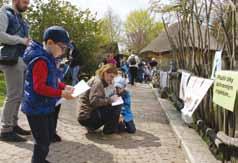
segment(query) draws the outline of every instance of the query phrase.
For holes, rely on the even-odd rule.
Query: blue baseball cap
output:
[[[122,77],[116,77],[114,80],[114,87],[123,88],[125,88],[127,84],[126,79]]]
[[[68,46],[69,48],[73,48],[72,43],[71,45],[69,35],[68,33],[63,27],[59,26],[52,26],[48,28],[44,31],[43,38],[43,40],[46,41],[50,39],[54,41],[55,42],[61,42]]]

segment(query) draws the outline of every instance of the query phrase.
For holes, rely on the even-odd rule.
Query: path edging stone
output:
[[[217,160],[214,156],[209,150],[207,145],[197,133],[195,130],[187,127],[184,122],[181,118],[181,115],[172,104],[169,100],[160,98],[159,95],[158,90],[154,88],[152,88],[155,95],[161,106],[167,117],[171,127],[175,134],[178,140],[181,147],[185,154],[185,156],[189,163],[221,163],[221,161]]]

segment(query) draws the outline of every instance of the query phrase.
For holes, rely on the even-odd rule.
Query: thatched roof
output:
[[[169,40],[165,31],[164,31],[160,33],[157,38],[156,38],[144,48],[139,52],[141,53],[145,53],[147,52],[160,53],[168,52],[172,51],[172,48]],[[176,47],[178,47],[179,29],[179,27],[178,23],[176,23],[169,26],[168,31],[169,35],[173,41]],[[216,44],[218,44],[216,40],[213,36],[210,35],[210,50],[217,50],[219,46]],[[199,42],[198,31],[195,27],[194,32],[193,32],[191,27],[190,32],[193,33],[194,33],[195,43],[195,47],[198,48],[200,47]],[[206,42],[204,40],[206,29],[205,27],[201,27],[201,31],[204,43]],[[189,41],[190,47],[192,47],[191,41]]]

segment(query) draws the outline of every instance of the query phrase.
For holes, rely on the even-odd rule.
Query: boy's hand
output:
[[[66,85],[65,90],[70,91],[72,94],[74,90],[74,89],[75,88],[69,85]]]
[[[124,120],[121,114],[118,121],[119,123],[123,123]]]
[[[73,99],[75,98],[72,96],[72,91],[69,91],[65,89],[65,90],[62,91],[62,95],[60,95],[64,98],[68,100]]]

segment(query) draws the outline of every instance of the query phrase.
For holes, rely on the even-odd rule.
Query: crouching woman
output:
[[[118,138],[121,136],[114,134],[117,133],[119,116],[120,116],[121,106],[112,106],[112,102],[118,97],[112,96],[114,97],[106,97],[104,88],[105,88],[111,84],[112,84],[114,78],[117,74],[117,68],[111,64],[106,64],[96,71],[96,76],[92,77],[88,82],[88,84],[91,88],[87,91],[80,97],[79,106],[78,122],[87,129],[89,133],[90,133],[96,130],[102,126],[103,126],[103,135]]]

